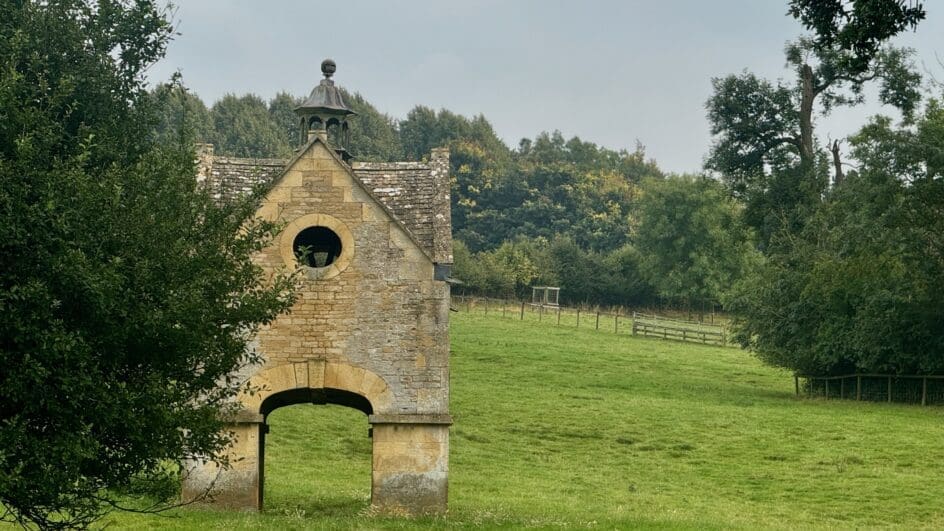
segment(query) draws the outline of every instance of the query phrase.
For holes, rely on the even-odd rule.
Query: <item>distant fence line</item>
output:
[[[810,398],[817,397],[828,399],[905,403],[927,405],[944,405],[944,375],[897,375],[862,373],[834,376],[821,376],[795,375],[795,391],[797,396],[804,394]]]
[[[628,332],[635,335],[721,346],[727,346],[724,326],[670,318],[636,312],[628,312],[621,308],[581,307],[569,307],[543,304],[517,300],[458,295],[452,295],[452,310],[457,311],[489,313],[523,321],[527,320],[541,322],[548,321],[557,326],[568,326],[576,328],[590,328],[597,330],[612,331],[617,334]]]
[[[720,326],[681,320],[648,314],[633,312],[633,335],[640,335],[648,337],[655,337],[723,346],[727,345],[725,329]]]

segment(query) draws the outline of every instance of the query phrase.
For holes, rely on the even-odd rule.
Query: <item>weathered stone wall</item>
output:
[[[221,471],[211,463],[190,462],[183,490],[186,499],[213,487],[213,503],[232,508],[261,509],[265,430],[264,417],[273,408],[301,401],[342,403],[368,412],[373,431],[372,505],[383,512],[416,514],[445,511],[447,501],[449,401],[449,284],[434,278],[435,265],[452,263],[449,211],[448,151],[435,149],[428,163],[401,163],[348,166],[319,139],[315,139],[291,161],[213,158],[211,149],[204,147],[197,164],[210,190],[224,201],[260,183],[273,183],[257,215],[285,226],[272,244],[256,256],[256,262],[271,274],[297,268],[292,242],[300,231],[312,226],[324,226],[338,234],[343,248],[334,263],[324,268],[303,268],[298,285],[298,300],[292,309],[259,332],[252,345],[263,355],[264,363],[241,373],[253,390],[240,396],[241,410],[230,426],[237,440],[230,450],[233,468]]]
[[[294,222],[317,213],[333,219],[320,219],[342,236],[343,253],[353,251],[349,264],[330,278],[304,278],[299,285],[299,298],[292,310],[261,331],[258,337],[259,348],[266,359],[266,367],[309,360],[337,361],[366,369],[381,377],[391,388],[395,400],[384,413],[446,413],[448,409],[448,284],[433,279],[433,262],[418,243],[352,175],[323,144],[316,142],[293,163],[267,196],[259,215],[287,224],[280,237],[259,256],[258,263],[272,272],[295,266],[290,250],[293,237],[308,224]],[[352,242],[344,242],[344,230],[349,231]]]

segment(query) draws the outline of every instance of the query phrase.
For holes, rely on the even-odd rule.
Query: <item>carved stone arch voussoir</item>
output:
[[[238,397],[243,411],[253,414],[260,414],[262,404],[267,398],[280,392],[298,389],[333,389],[350,392],[362,396],[370,402],[374,414],[393,413],[393,394],[386,382],[378,375],[368,370],[345,363],[312,360],[305,362],[288,363],[263,370],[251,377],[246,388]]]

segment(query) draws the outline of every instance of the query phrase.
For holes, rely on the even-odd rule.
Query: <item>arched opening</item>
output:
[[[367,416],[373,412],[373,407],[365,397],[348,391],[330,388],[295,388],[270,395],[261,403],[260,410],[265,420],[259,440],[259,503],[276,512],[312,515],[356,514],[370,505],[372,444]]]
[[[337,118],[331,118],[326,122],[328,142],[335,147],[344,147],[342,130],[341,123]]]

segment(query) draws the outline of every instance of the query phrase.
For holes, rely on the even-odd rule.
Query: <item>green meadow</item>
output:
[[[395,519],[370,514],[370,447],[367,418],[357,411],[335,406],[297,405],[278,410],[269,417],[265,478],[265,511],[260,514],[218,512],[186,508],[161,516],[113,513],[100,523],[112,528],[249,529],[337,529],[481,527],[697,529],[716,528],[944,528],[944,408],[795,398],[792,375],[767,367],[740,349],[702,346],[572,327],[474,312],[453,314],[452,339],[450,500],[449,514],[441,518]]]

